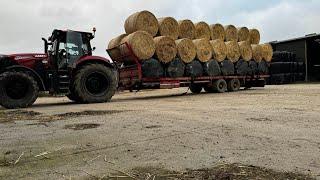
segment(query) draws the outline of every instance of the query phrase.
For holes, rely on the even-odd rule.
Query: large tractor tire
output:
[[[194,94],[200,94],[202,90],[203,89],[201,84],[197,84],[193,83],[191,85],[190,83],[189,89],[190,87],[190,91]]]
[[[117,85],[117,80],[116,75],[112,69],[101,64],[89,64],[79,69],[75,76],[74,83],[71,89],[71,98],[80,103],[101,103],[110,101],[116,91]]]
[[[239,80],[237,79],[232,79],[228,81],[227,88],[229,92],[232,92],[239,91],[239,90],[241,86],[241,84]]]
[[[24,108],[31,106],[36,100],[38,97],[39,91],[39,87],[37,83],[33,77],[25,73],[21,72],[6,72],[0,75],[0,105],[4,107],[9,109]]]
[[[221,93],[223,93],[227,91],[227,83],[224,79],[220,79],[215,81],[214,80],[213,87],[214,92]]]

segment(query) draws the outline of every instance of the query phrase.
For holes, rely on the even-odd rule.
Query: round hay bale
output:
[[[184,39],[180,39],[175,41],[177,48],[177,54],[178,56],[183,62],[188,63],[192,62],[195,58],[197,53],[196,48],[196,47],[192,41],[192,40],[185,38]]]
[[[240,29],[239,27],[237,31],[238,35],[238,40],[239,42],[244,41],[250,41],[250,33],[248,28],[246,27],[240,27]]]
[[[165,18],[160,18],[158,19],[159,29],[158,35],[161,36],[167,36],[175,40],[178,39],[179,33],[179,25],[178,23],[174,18],[170,17],[163,17]]]
[[[256,61],[252,60],[248,62],[249,66],[249,72],[248,70],[249,75],[254,75],[258,74],[258,63]]]
[[[232,25],[229,25],[224,27],[225,31],[225,41],[238,41],[238,32],[236,27]]]
[[[158,22],[156,18],[151,12],[147,11],[141,11],[136,13],[135,13],[128,17],[125,22],[125,32],[128,34],[130,34],[137,31],[145,31],[151,34],[153,37],[157,35],[158,29]]]
[[[203,39],[199,39],[193,40],[194,45],[195,43],[197,55],[196,56],[198,60],[202,62],[206,62],[210,60],[212,57],[212,47],[209,40],[204,38]]]
[[[154,55],[156,47],[152,37],[150,34],[144,31],[137,31],[125,37],[121,40],[121,43],[123,43],[127,42],[131,47],[134,53],[139,59],[143,60],[147,60],[151,58]],[[122,55],[127,54],[129,53],[129,49],[124,45],[123,45],[121,46],[120,47],[120,51]]]
[[[160,61],[164,63],[168,63],[170,62],[176,57],[177,51],[176,45],[174,40],[169,37],[165,36],[158,36],[160,37],[155,37],[154,40],[156,48],[155,55],[159,60]]]
[[[141,65],[142,71],[143,78],[144,77],[151,78],[155,78],[164,77],[164,69],[160,62],[156,59],[152,58],[146,61],[143,61]]]
[[[251,29],[249,30],[250,38],[250,43],[253,44],[259,44],[260,42],[260,32],[256,29]]]
[[[262,49],[261,45],[256,44],[252,44],[251,47],[252,47],[253,59],[254,60],[257,62],[260,62],[263,58],[263,52],[262,54],[263,49]]]
[[[211,34],[212,35],[211,38],[213,40],[219,39],[223,41],[224,41],[225,37],[225,32],[224,27],[220,24],[212,24],[211,26],[210,24]]]
[[[187,38],[191,39],[192,41],[195,37],[195,27],[192,21],[190,20],[180,20],[182,21],[178,21],[179,27],[179,37],[180,39]]]
[[[112,59],[114,59],[121,56],[121,53],[119,48],[117,48],[114,47],[120,46],[119,45],[121,44],[121,40],[125,37],[127,36],[127,34],[123,34],[121,35],[116,37],[110,41],[107,48],[110,49],[113,49],[110,52],[109,50],[109,54]],[[114,48],[114,49],[111,48]]]
[[[210,43],[213,49],[213,59],[219,61],[217,62],[221,62],[226,59],[227,53],[227,49],[226,45],[223,40],[219,39],[214,40],[210,41]]]
[[[217,76],[221,75],[221,71],[219,63],[215,60],[209,60],[208,62],[204,63],[203,62],[203,67],[204,75],[211,76]]]
[[[243,76],[247,75],[250,71],[248,62],[242,59],[239,60],[239,61],[235,63],[235,74],[238,75]]]
[[[212,35],[211,34],[210,26],[207,23],[203,22],[199,22],[195,24],[195,38],[198,39],[206,38],[206,39],[210,40]]]
[[[270,62],[272,61],[273,53],[273,49],[271,45],[269,44],[263,44],[261,45],[262,49],[262,52],[263,60],[267,61],[265,62]]]
[[[250,43],[247,41],[242,41],[238,43],[239,45],[240,51],[241,57],[240,55],[241,59],[242,59],[246,61],[250,61],[252,58],[252,49]]]
[[[180,59],[179,58],[175,58],[174,60],[169,63],[168,64],[165,69],[166,75],[168,77],[175,78],[179,77],[183,77],[185,70],[185,66],[184,62]]]
[[[128,34],[122,34],[114,38],[110,41],[108,45],[108,49],[110,49],[116,47],[120,45],[122,39],[126,37]]]
[[[195,61],[190,62],[192,63],[186,64],[185,71],[185,75],[188,77],[193,77],[191,78],[202,76],[203,74],[203,69],[202,64],[197,60],[193,60]]]
[[[233,64],[230,60],[225,60],[221,62],[220,61],[220,66],[222,75],[226,76],[233,75],[234,75],[235,70],[234,66],[234,62]]]
[[[237,42],[235,41],[227,41],[229,42],[225,42],[227,49],[227,59],[234,63],[238,61],[241,55],[239,46]]]
[[[259,62],[258,65],[258,71],[260,75],[265,75],[269,73],[269,68],[268,63],[264,60],[263,60]]]

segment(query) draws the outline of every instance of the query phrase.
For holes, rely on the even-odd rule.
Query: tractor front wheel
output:
[[[31,106],[36,100],[38,98],[39,88],[37,83],[32,76],[22,72],[6,72],[0,75],[0,105],[6,108],[10,109],[21,108],[25,108]]]
[[[82,103],[101,103],[110,101],[116,91],[117,84],[117,80],[116,75],[112,69],[101,64],[89,64],[79,69],[75,76],[74,83],[73,87],[71,88],[73,99]]]

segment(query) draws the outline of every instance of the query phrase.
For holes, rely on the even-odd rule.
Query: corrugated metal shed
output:
[[[274,51],[286,51],[295,53],[298,62],[305,62],[306,66],[306,81],[320,81],[320,34],[310,34],[303,37],[297,38],[281,41],[277,41],[269,42],[273,45]]]

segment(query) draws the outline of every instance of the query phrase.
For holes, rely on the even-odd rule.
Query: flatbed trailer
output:
[[[132,49],[129,44],[125,43],[111,49],[107,49],[107,51],[117,68],[118,76],[118,90],[127,90],[134,91],[132,90],[155,89],[168,89],[184,87],[189,87],[193,93],[200,93],[203,88],[208,92],[217,92],[236,91],[240,89],[240,87],[248,88],[255,87],[264,87],[266,83],[266,79],[270,76],[266,74],[257,74],[245,76],[239,76],[235,75],[229,76],[211,76],[189,77],[183,77],[175,78],[165,77],[155,78],[143,77],[142,66],[141,61],[134,53]],[[119,54],[119,48],[127,48],[127,53],[121,55],[116,57],[113,57],[114,52]]]

